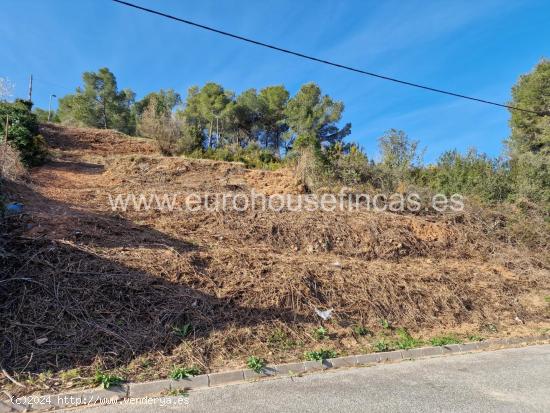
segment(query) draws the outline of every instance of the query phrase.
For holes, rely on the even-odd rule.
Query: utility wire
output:
[[[183,23],[229,37],[260,46],[313,61],[321,63],[373,77],[405,85],[447,95],[496,106],[543,116],[549,114],[503,104],[465,95],[414,83],[383,75],[374,73],[315,57],[255,40],[211,27],[151,9],[128,2],[120,0],[111,0],[117,3],[149,13],[153,14]]]

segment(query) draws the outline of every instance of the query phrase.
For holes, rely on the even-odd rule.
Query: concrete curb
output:
[[[242,370],[219,372],[195,376],[180,380],[161,380],[138,383],[131,383],[106,389],[99,388],[79,390],[53,395],[23,397],[16,403],[6,400],[0,400],[0,413],[27,411],[37,411],[52,410],[123,399],[155,396],[175,390],[193,390],[225,385],[244,383],[267,378],[296,376],[306,373],[323,371],[328,369],[375,365],[382,363],[433,357],[437,357],[453,354],[463,354],[475,351],[492,350],[517,347],[530,344],[542,344],[550,341],[550,335],[491,339],[478,342],[472,342],[461,344],[454,344],[436,347],[425,347],[403,350],[347,356],[319,361],[308,361],[291,363],[266,367],[261,374],[250,370]]]

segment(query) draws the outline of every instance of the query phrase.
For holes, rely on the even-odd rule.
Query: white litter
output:
[[[327,320],[331,318],[333,310],[332,308],[330,309],[325,310],[321,311],[316,308],[315,309],[316,314],[324,320],[326,321]]]

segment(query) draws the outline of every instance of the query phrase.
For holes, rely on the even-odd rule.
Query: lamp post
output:
[[[52,98],[54,97],[58,97],[54,94],[50,94],[49,101],[48,120],[47,118],[48,122],[50,121],[51,113],[51,108]]]

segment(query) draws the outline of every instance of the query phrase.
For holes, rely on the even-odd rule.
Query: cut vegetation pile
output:
[[[207,212],[111,211],[107,194],[244,192],[254,190],[268,194],[301,193],[290,170],[271,171],[247,170],[240,164],[159,156],[147,140],[136,140],[108,131],[47,126],[41,129],[57,159],[31,172],[31,185],[6,183],[9,195],[25,205],[25,215],[8,218],[9,231],[0,260],[0,313],[2,366],[27,387],[23,389],[2,378],[1,385],[18,394],[89,384],[96,370],[109,371],[128,380],[167,378],[174,366],[196,367],[203,371],[245,366],[251,354],[272,362],[289,361],[325,351],[341,354],[381,350],[451,333],[463,338],[507,334],[528,334],[549,327],[549,306],[544,297],[550,296],[548,237],[544,222],[530,221],[531,232],[513,211],[490,212],[470,206],[461,213],[425,216],[357,211],[339,212]],[[332,318],[323,322],[315,311],[333,308]]]

